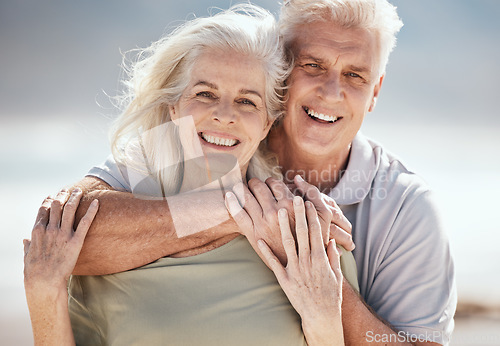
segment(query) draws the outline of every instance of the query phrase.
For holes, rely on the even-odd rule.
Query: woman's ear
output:
[[[263,129],[263,133],[261,139],[262,141],[267,136],[269,131],[271,127],[274,122],[274,121],[267,119],[267,123],[265,125]]]
[[[168,106],[170,117],[174,124],[178,126],[179,124],[178,122],[179,116],[177,111],[175,105],[170,105]]]

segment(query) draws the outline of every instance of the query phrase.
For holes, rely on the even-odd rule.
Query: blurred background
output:
[[[207,15],[209,7],[225,8],[240,1],[220,0],[164,1],[152,0],[64,1],[0,0],[0,163],[1,167],[0,192],[0,339],[4,345],[31,345],[32,341],[29,319],[23,291],[22,238],[29,238],[37,210],[44,197],[83,177],[89,168],[102,162],[110,152],[107,137],[108,124],[117,113],[108,99],[119,91],[121,53],[137,47],[145,47],[184,20]],[[444,214],[455,259],[459,302],[453,345],[500,345],[500,274],[500,233],[498,203],[500,192],[500,113],[498,105],[500,89],[500,1],[492,0],[392,0],[405,24],[398,37],[398,45],[391,57],[376,111],[367,116],[362,131],[404,159],[408,166],[425,178],[436,192]],[[280,7],[277,0],[254,1],[277,15]]]

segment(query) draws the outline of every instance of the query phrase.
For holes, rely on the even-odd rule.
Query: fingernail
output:
[[[310,201],[306,201],[305,204],[306,208],[310,209],[311,207],[312,209],[313,205]]]
[[[300,182],[303,182],[304,180],[300,175],[296,175],[296,179]]]
[[[99,203],[100,202],[96,199],[94,199],[91,204],[91,206],[97,206]]]
[[[287,213],[286,209],[283,208],[278,211],[278,215],[282,217],[285,217]]]
[[[295,196],[293,200],[293,204],[296,206],[299,206],[301,202],[302,198],[298,196]]]
[[[225,197],[228,199],[232,199],[234,198],[234,194],[231,192],[226,192]]]

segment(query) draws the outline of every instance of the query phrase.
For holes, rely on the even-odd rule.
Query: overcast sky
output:
[[[239,1],[219,0],[173,1],[165,0],[110,0],[50,1],[20,0],[12,1],[0,0],[0,116],[4,121],[18,117],[57,115],[77,116],[100,113],[113,113],[111,109],[100,108],[97,103],[105,107],[109,106],[105,94],[115,95],[119,86],[121,51],[147,46],[180,21],[196,16],[205,16],[210,5],[224,8]],[[388,72],[376,112],[381,121],[408,122],[424,122],[429,121],[467,123],[473,120],[477,124],[500,124],[500,115],[497,104],[500,74],[500,0],[392,0],[405,24],[398,38],[398,46],[391,58]],[[276,14],[279,8],[277,0],[253,1]]]

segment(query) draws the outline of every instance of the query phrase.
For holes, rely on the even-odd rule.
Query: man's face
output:
[[[284,131],[300,151],[312,156],[343,155],[347,156],[352,140],[360,128],[366,113],[373,109],[383,78],[379,74],[379,52],[378,41],[374,33],[358,28],[346,29],[335,26],[328,22],[318,22],[304,25],[297,30],[299,34],[292,47],[295,58],[295,66],[289,79],[289,98],[286,105],[286,115],[283,121]]]

